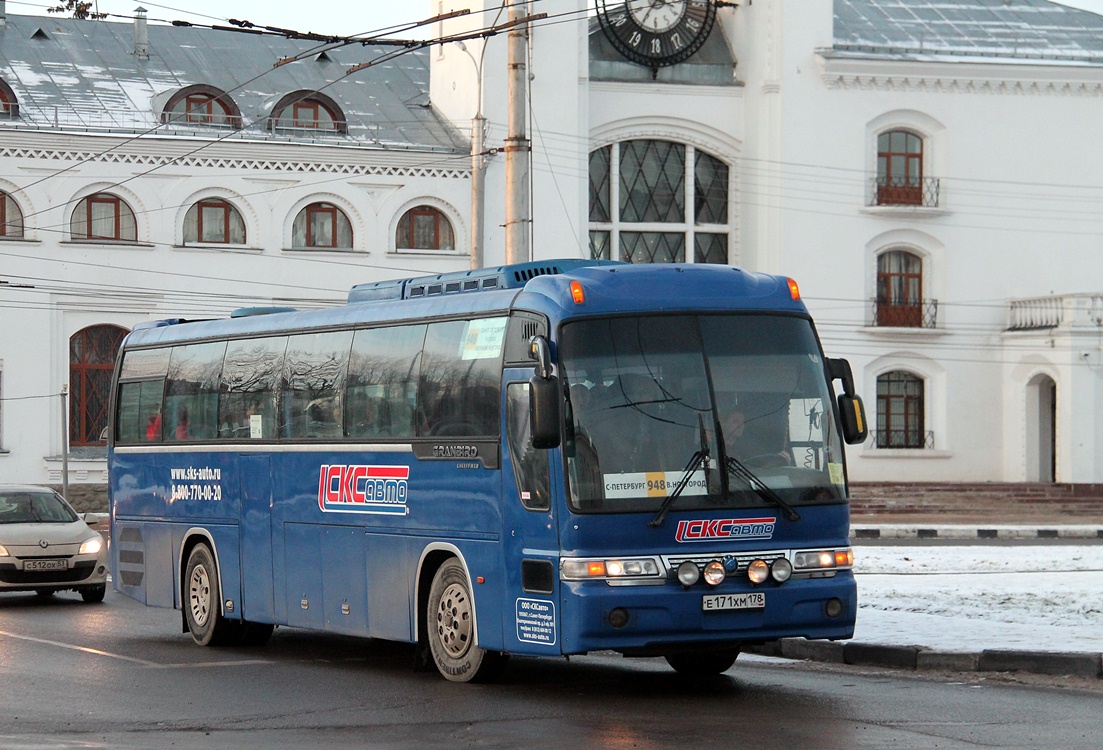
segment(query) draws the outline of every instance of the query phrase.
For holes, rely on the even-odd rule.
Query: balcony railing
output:
[[[922,328],[929,329],[935,328],[937,324],[937,317],[938,301],[934,299],[927,299],[912,303],[896,303],[871,299],[873,324],[878,327]]]
[[[1008,331],[1022,331],[1041,330],[1062,327],[1090,327],[1097,328],[1103,325],[1103,294],[1094,293],[1090,294],[1073,294],[1019,299],[1010,301]]]
[[[934,208],[939,206],[939,178],[927,177],[917,180],[913,178],[890,178],[878,176],[871,179],[870,206],[910,206]]]
[[[905,430],[870,431],[866,446],[868,448],[884,449],[888,450],[897,449],[933,449],[935,445],[934,433],[931,431]]]

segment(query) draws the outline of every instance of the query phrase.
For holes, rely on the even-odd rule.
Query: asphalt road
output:
[[[725,675],[705,682],[682,679],[659,660],[626,660],[611,654],[561,660],[514,659],[500,684],[457,686],[431,673],[412,672],[412,647],[280,628],[268,646],[256,649],[203,649],[180,632],[179,612],[146,608],[111,591],[102,605],[86,605],[74,594],[61,594],[44,601],[31,595],[0,594],[0,749],[9,750],[96,748],[345,748],[752,748],[788,750],[795,748],[1097,748],[1103,692],[1064,687],[1007,684],[976,675],[944,675],[934,678],[887,671],[743,658]]]

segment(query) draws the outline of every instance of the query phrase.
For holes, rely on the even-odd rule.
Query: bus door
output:
[[[242,588],[242,618],[256,622],[275,622],[273,576],[272,529],[272,478],[271,459],[270,455],[244,454],[239,456],[239,475],[241,511],[240,536]]]
[[[503,454],[503,545],[505,584],[503,603],[503,628],[505,651],[523,654],[559,654],[560,646],[557,610],[559,545],[558,529],[552,500],[554,455],[559,450],[536,450],[531,445],[529,425],[529,378],[533,372],[529,369],[517,372],[523,381],[507,382],[505,392],[506,439]]]

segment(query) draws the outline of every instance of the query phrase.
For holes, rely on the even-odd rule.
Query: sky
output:
[[[250,21],[255,24],[294,29],[299,31],[348,36],[374,31],[397,24],[421,20],[431,15],[436,3],[425,0],[313,0],[304,3],[300,0],[175,0],[165,4],[143,0],[93,0],[100,11],[127,17],[140,5],[149,11],[149,18],[168,21],[179,20],[208,24],[224,24],[227,18]],[[31,15],[45,15],[45,8],[51,4],[45,0],[7,0],[7,13]],[[1103,15],[1103,0],[1062,0],[1062,4],[1094,11]],[[554,7],[555,0],[546,3]],[[420,36],[412,33],[403,36]]]

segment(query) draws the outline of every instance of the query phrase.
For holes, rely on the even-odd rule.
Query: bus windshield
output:
[[[796,506],[845,502],[843,453],[832,410],[832,399],[820,349],[810,321],[804,317],[763,314],[726,314],[722,315],[661,315],[591,319],[564,324],[559,343],[560,363],[568,388],[566,450],[570,504],[578,512],[655,512],[680,484],[684,486],[670,510]]]

